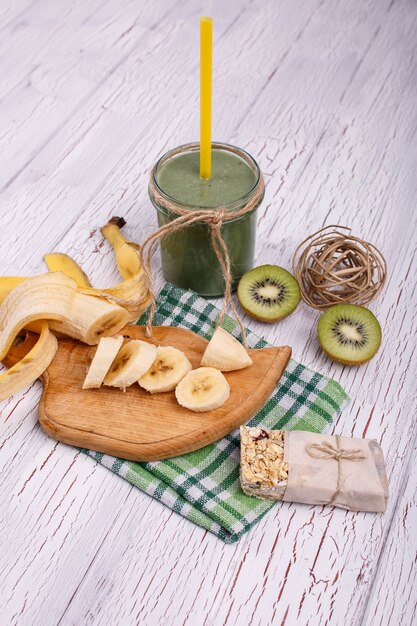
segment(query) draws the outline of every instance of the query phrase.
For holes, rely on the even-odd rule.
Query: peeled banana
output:
[[[192,369],[192,365],[184,353],[175,347],[167,346],[158,346],[156,353],[156,358],[149,370],[138,381],[140,386],[150,393],[155,393],[172,391],[187,373]]]
[[[92,286],[86,275],[81,268],[71,257],[66,254],[60,253],[49,253],[44,256],[44,260],[50,272],[55,272],[60,271],[74,279],[78,286],[89,287]]]
[[[98,344],[100,337],[116,335],[129,321],[129,314],[124,308],[101,299],[76,292],[74,294],[68,314],[63,321],[53,321],[49,324],[51,329],[79,340],[90,345]]]
[[[124,390],[129,386],[138,381],[149,369],[155,360],[157,351],[154,345],[144,341],[138,340],[131,340],[124,345],[120,350],[109,371],[104,379],[104,384],[106,385],[120,388]]]
[[[220,407],[228,400],[230,393],[230,387],[224,375],[217,369],[210,367],[202,367],[191,371],[180,381],[175,390],[176,399],[180,405],[190,410],[197,412],[201,412],[210,411]]]
[[[111,218],[107,224],[101,228],[101,233],[109,242],[113,247],[115,254],[117,267],[121,275],[124,279],[130,279],[137,275],[141,270],[141,265],[139,255],[137,250],[139,246],[125,239],[120,230],[126,223],[123,218],[115,216]]]
[[[201,361],[201,365],[216,368],[222,371],[229,371],[242,369],[252,365],[252,360],[243,345],[229,333],[219,326],[215,331],[204,353]]]
[[[6,399],[34,382],[45,370],[49,366],[55,355],[58,348],[58,343],[56,338],[49,330],[47,322],[41,322],[40,336],[36,344],[23,359],[14,365],[5,372],[0,375],[0,400]]]
[[[127,324],[129,317],[127,312],[123,308],[100,299],[78,293],[75,281],[61,272],[52,272],[27,279],[20,284],[7,295],[0,307],[0,359],[4,358],[18,332],[24,327],[28,326],[33,327],[33,322],[40,320],[48,320],[51,329],[78,339],[89,344],[96,344],[102,336],[114,335]]]
[[[107,337],[101,338],[98,345],[92,361],[83,384],[83,389],[99,388],[118,353],[123,343],[123,339],[122,335],[117,337]]]

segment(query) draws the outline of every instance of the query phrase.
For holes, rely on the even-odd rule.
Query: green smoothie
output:
[[[199,151],[185,153],[177,155],[164,164],[158,174],[157,183],[165,194],[173,198],[180,203],[202,208],[213,208],[233,203],[247,195],[253,188],[257,181],[256,172],[242,159],[233,153],[222,150],[213,150],[212,157],[212,175],[210,179],[201,179],[199,173]]]
[[[196,210],[221,208],[233,212],[243,207],[257,190],[260,173],[256,162],[245,152],[224,144],[213,144],[212,159],[212,175],[210,179],[201,179],[199,175],[199,144],[188,144],[172,155],[168,153],[162,157],[153,170],[153,179],[161,193],[180,207],[191,211]],[[210,227],[203,223],[197,223],[165,236],[161,241],[161,250],[162,262],[165,279],[181,288],[193,290],[203,296],[221,296],[224,292],[224,278],[212,245]],[[224,222],[221,231],[229,252],[234,289],[237,285],[242,275],[253,266],[256,224],[256,208],[235,220]],[[151,199],[157,209],[159,226],[166,224],[178,216],[158,204],[150,193]]]

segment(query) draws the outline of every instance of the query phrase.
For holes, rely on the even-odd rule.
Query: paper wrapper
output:
[[[283,499],[287,501],[301,502],[308,504],[329,504],[353,511],[385,512],[389,492],[382,449],[375,440],[321,435],[300,431],[286,431],[284,438],[284,461],[288,462],[288,482]],[[326,456],[326,451],[320,458],[320,450],[324,444],[328,444],[329,449],[337,450],[340,456]],[[312,444],[319,447],[311,449]],[[349,459],[349,450],[353,455]],[[318,456],[311,456],[312,452]]]
[[[244,493],[257,497],[320,505],[331,505],[354,511],[385,512],[388,495],[388,486],[382,450],[375,440],[324,435],[301,431],[272,431],[241,427],[241,482]]]

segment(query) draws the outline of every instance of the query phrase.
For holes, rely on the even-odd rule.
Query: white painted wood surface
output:
[[[305,306],[276,326],[264,326],[246,318],[245,323],[272,342],[292,344],[295,358],[339,380],[354,400],[334,424],[334,431],[379,439],[386,455],[391,495],[386,515],[354,514],[328,508],[280,504],[237,544],[227,545],[183,519],[73,449],[50,440],[38,427],[36,413],[40,383],[2,404],[0,423],[0,615],[2,624],[35,625],[76,624],[215,625],[413,625],[417,621],[416,536],[416,274],[417,114],[416,107],[417,4],[411,0],[248,0],[221,2],[118,0],[3,0],[0,6],[0,144],[1,156],[0,268],[3,275],[41,272],[43,253],[54,250],[72,253],[98,285],[117,280],[113,257],[97,230],[114,212],[128,219],[127,234],[138,241],[155,226],[155,216],[147,196],[148,169],[165,149],[198,137],[198,15],[212,11],[215,21],[214,137],[243,146],[259,160],[267,182],[266,198],[260,210],[257,262],[274,262],[288,267],[297,242],[324,224],[345,224],[380,247],[388,259],[389,281],[383,294],[371,307],[383,325],[384,341],[379,355],[366,366],[349,369],[329,362],[319,349],[314,328],[319,314]],[[158,285],[162,284],[158,258],[154,261]]]

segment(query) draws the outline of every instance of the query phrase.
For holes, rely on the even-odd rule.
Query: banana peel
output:
[[[59,271],[74,279],[77,285],[81,287],[91,287],[91,284],[87,276],[77,262],[68,255],[63,253],[49,253],[43,257],[49,271],[52,272],[57,272]]]
[[[0,400],[5,400],[19,391],[30,385],[43,373],[53,360],[58,348],[58,342],[55,335],[50,331],[47,322],[41,322],[39,339],[35,345],[22,360],[11,367],[5,372],[0,375]]]
[[[134,276],[113,287],[101,289],[95,288],[79,288],[79,291],[83,294],[103,299],[108,301],[125,309],[128,314],[128,322],[135,321],[146,311],[150,304],[150,296],[143,270],[141,272]]]
[[[55,355],[58,347],[57,339],[50,330],[47,322],[43,318],[59,320],[64,320],[76,288],[75,282],[61,273],[37,276],[32,279],[22,280],[5,296],[0,308],[0,361],[4,358],[20,331],[28,324],[35,323],[40,334],[37,343],[25,357],[5,372],[0,375],[0,400],[6,399],[18,391],[33,383],[48,367]],[[53,306],[47,303],[53,301]]]
[[[137,251],[140,247],[136,244],[126,239],[123,235],[120,230],[126,223],[125,219],[115,216],[110,219],[106,225],[101,228],[101,233],[113,247],[117,265],[120,275],[126,280],[130,279],[139,274],[142,268],[139,255]]]
[[[127,323],[137,320],[147,309],[151,303],[149,291],[139,254],[140,249],[139,245],[124,238],[119,228],[125,224],[124,218],[114,217],[100,230],[113,247],[119,271],[125,280],[119,284],[108,288],[96,288],[92,287],[86,275],[78,264],[68,255],[61,253],[51,253],[44,256],[45,263],[50,271],[61,271],[76,281],[78,293],[103,299],[126,310],[128,314]],[[29,277],[0,277],[0,304],[12,289]],[[60,325],[60,332],[65,333],[65,326]],[[79,338],[78,334],[73,333],[69,336]],[[32,325],[31,330],[37,327]]]
[[[25,280],[27,279],[27,277],[13,276],[6,277],[0,277],[0,305],[7,295],[16,287]]]
[[[86,275],[78,264],[68,255],[61,253],[51,253],[44,256],[44,260],[50,272],[62,272],[74,280],[79,287],[91,287],[91,284]],[[0,303],[3,301],[7,294],[22,282],[30,277],[20,276],[7,276],[5,277],[0,277]]]
[[[114,215],[100,231],[113,247],[117,266],[120,274],[126,280],[113,287],[101,289],[84,287],[79,289],[83,293],[105,299],[124,308],[129,313],[129,322],[136,321],[150,306],[151,300],[148,286],[141,262],[139,245],[126,239],[121,232],[121,228],[127,223],[123,218]]]
[[[49,253],[43,257],[49,271],[52,272],[61,272],[73,279],[76,282],[77,286],[84,287],[91,287],[91,284],[87,276],[77,262],[68,255],[63,253]],[[0,303],[3,301],[7,294],[22,282],[31,277],[19,276],[8,276],[4,277],[0,277]]]

